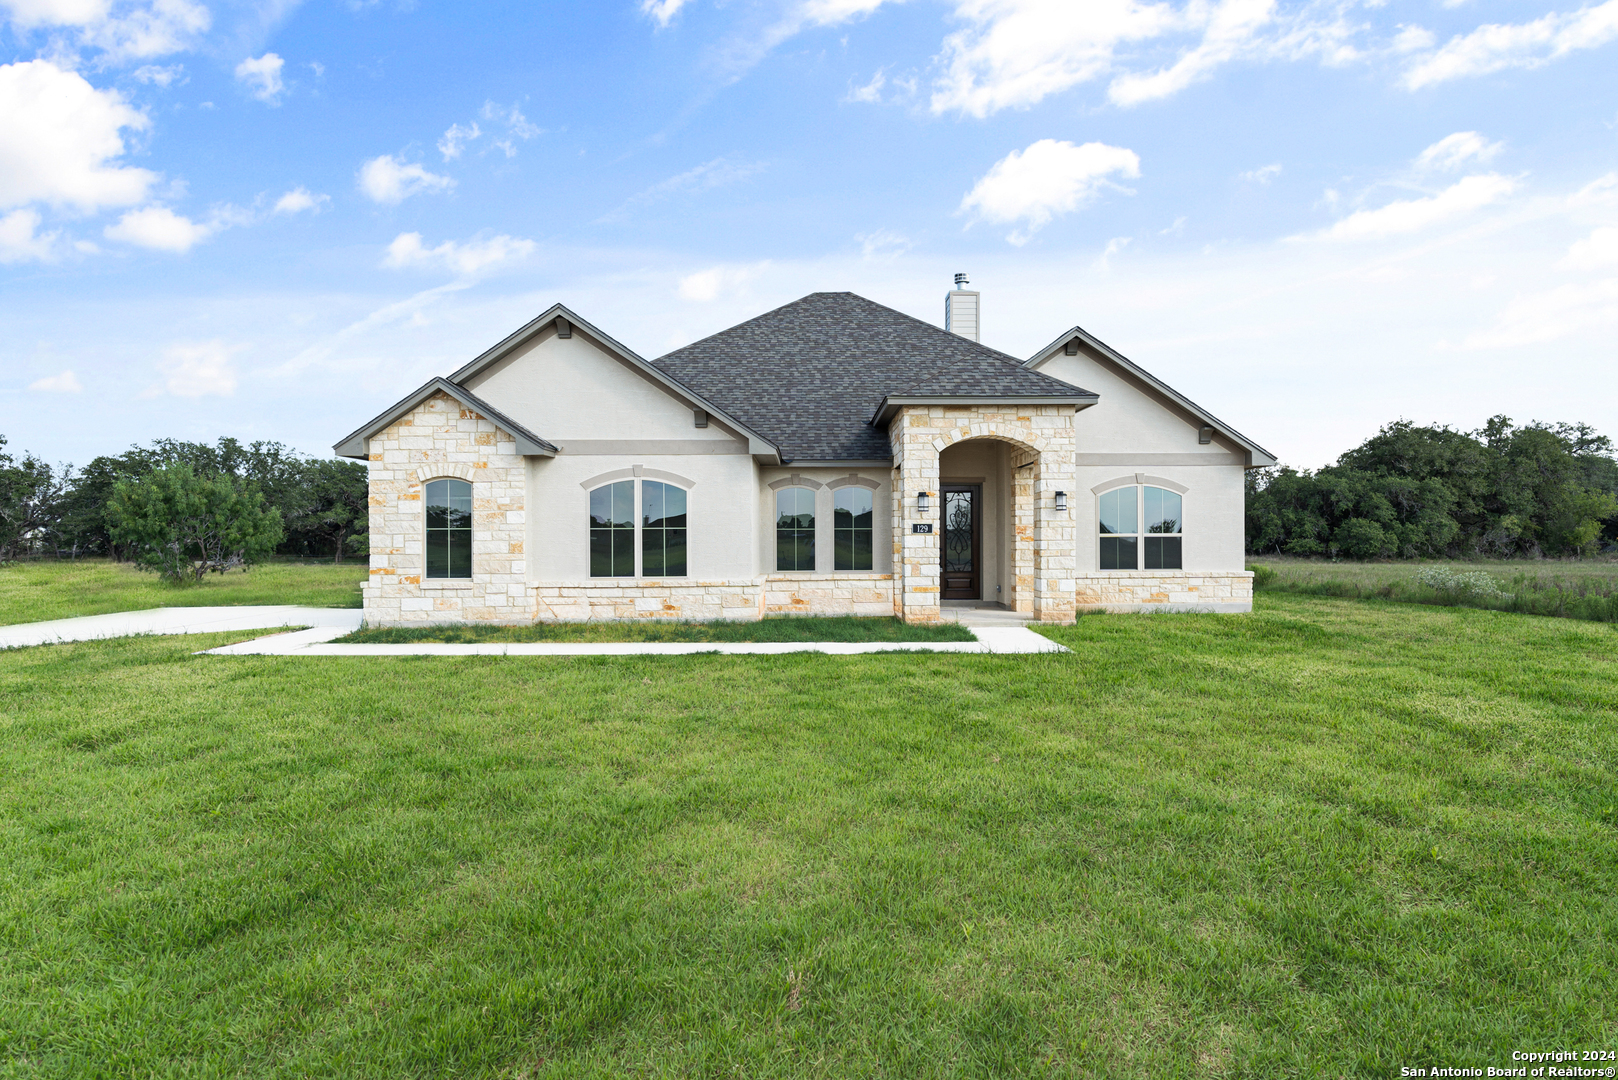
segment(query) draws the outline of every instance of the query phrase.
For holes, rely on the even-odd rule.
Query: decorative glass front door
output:
[[[980,510],[981,486],[943,487],[941,599],[981,599]]]

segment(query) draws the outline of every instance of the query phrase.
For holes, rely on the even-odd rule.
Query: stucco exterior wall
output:
[[[487,420],[442,393],[433,395],[369,441],[370,573],[362,591],[366,620],[376,625],[470,620],[518,623],[532,619],[532,601],[526,584],[524,459],[516,453],[514,439]],[[425,535],[424,484],[441,476],[464,479],[473,485],[473,577],[469,579],[425,579]]]

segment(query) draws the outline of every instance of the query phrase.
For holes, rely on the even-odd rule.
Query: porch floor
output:
[[[1019,627],[1034,621],[1031,615],[1014,611],[999,602],[980,600],[942,600],[941,605],[941,619],[970,627]]]

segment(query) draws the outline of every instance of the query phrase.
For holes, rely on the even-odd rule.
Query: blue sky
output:
[[[1023,357],[1078,323],[1293,464],[1317,467],[1396,417],[1476,428],[1490,415],[1588,422],[1618,437],[1618,0],[1424,0],[1382,3],[1257,0],[605,0],[584,5],[165,0],[0,0],[0,393],[9,448],[73,463],[158,437],[276,439],[315,454],[430,376],[448,372],[558,300],[650,358],[813,290],[850,289],[936,323],[955,270],[984,292],[984,342]]]

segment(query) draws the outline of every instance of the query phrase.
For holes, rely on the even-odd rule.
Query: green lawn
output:
[[[1618,632],[1606,625],[1467,610],[1262,593],[1254,616],[1096,616],[1050,632],[1072,654],[572,658],[231,658],[191,655],[232,637],[134,639],[0,652],[0,1076],[620,1077],[1398,1076],[1400,1065],[1507,1066],[1513,1049],[1618,1049]]]
[[[970,631],[956,624],[908,625],[895,618],[842,616],[782,616],[753,621],[673,621],[545,623],[517,626],[483,626],[448,624],[419,628],[365,628],[335,640],[339,643],[393,644],[423,642],[448,643],[506,642],[927,642],[976,640]]]
[[[208,575],[200,584],[181,586],[165,584],[156,575],[105,559],[85,559],[74,561],[47,560],[0,565],[0,625],[166,607],[289,604],[322,607],[360,608],[360,588],[368,573],[364,559],[338,566],[322,562],[277,561],[221,575]]]

